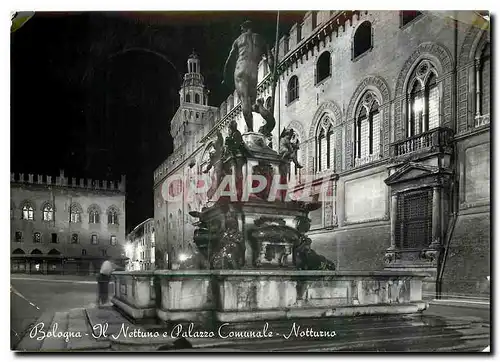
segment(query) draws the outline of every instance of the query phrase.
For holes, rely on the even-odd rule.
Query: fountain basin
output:
[[[234,322],[282,320],[298,318],[310,318],[344,316],[387,314],[403,314],[420,312],[427,308],[427,304],[422,299],[422,280],[429,275],[423,273],[411,272],[371,271],[324,271],[320,270],[308,271],[286,270],[159,270],[152,272],[113,272],[116,279],[115,295],[111,301],[132,318],[140,319],[144,316],[150,316],[154,307],[156,317],[167,322]]]

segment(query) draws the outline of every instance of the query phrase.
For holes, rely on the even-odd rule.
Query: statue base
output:
[[[268,146],[269,141],[266,136],[260,133],[256,132],[247,132],[241,135],[244,142],[246,148],[249,153],[254,157],[259,159],[279,161],[279,157],[277,152]]]

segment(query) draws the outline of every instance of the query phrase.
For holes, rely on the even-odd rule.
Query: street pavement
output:
[[[94,276],[80,276],[54,275],[50,276],[40,275],[11,275],[11,291],[10,295],[11,307],[11,349],[21,340],[23,334],[37,319],[41,318],[44,313],[49,315],[59,311],[63,311],[79,307],[83,308],[94,306],[97,298],[97,285]]]
[[[300,321],[304,327],[308,325],[323,329],[330,329],[335,326],[337,336],[332,340],[296,339],[285,340],[281,337],[256,341],[209,339],[189,339],[196,351],[257,351],[296,352],[311,351],[315,352],[340,351],[481,351],[489,344],[490,324],[490,310],[488,304],[475,304],[455,302],[452,306],[437,301],[431,303],[429,308],[419,316],[381,316]],[[112,307],[101,309],[95,307],[97,285],[92,277],[60,276],[24,276],[16,275],[11,277],[11,322],[12,348],[35,351],[62,351],[66,350],[83,351],[156,351],[162,346],[171,346],[174,339],[163,337],[159,340],[153,340],[121,337],[117,340],[97,340],[91,337],[93,328],[98,324],[109,323],[109,334],[115,334],[124,325],[128,325],[131,329],[138,328],[144,331],[163,330],[166,326],[154,325],[133,325]],[[66,343],[62,340],[49,339],[39,342],[27,336],[19,343],[21,332],[27,330],[36,320],[43,321],[48,327],[57,322],[62,331],[81,331],[83,337]],[[289,333],[290,329],[289,322],[275,322],[272,327]],[[247,326],[239,325],[235,329],[261,327],[261,323],[251,324]]]

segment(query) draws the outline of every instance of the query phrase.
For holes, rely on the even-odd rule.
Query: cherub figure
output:
[[[221,160],[223,152],[224,140],[220,131],[217,134],[217,139],[215,143],[214,144],[214,148],[210,153],[209,158],[209,162],[203,173],[208,173],[217,163],[217,162]]]
[[[288,161],[293,161],[298,169],[303,168],[298,161],[297,156],[297,152],[299,149],[299,141],[293,129],[283,129],[280,139],[279,155],[284,159]]]

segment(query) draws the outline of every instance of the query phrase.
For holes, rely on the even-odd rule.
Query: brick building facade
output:
[[[153,270],[155,266],[155,237],[154,222],[153,218],[149,218],[136,226],[127,236],[127,242],[125,247],[126,251],[126,255],[128,259],[126,265],[126,270]]]
[[[311,212],[313,248],[335,262],[338,270],[423,270],[431,275],[425,283],[428,294],[489,294],[490,256],[490,45],[489,20],[473,11],[438,12],[400,11],[315,11],[306,13],[303,23],[292,26],[288,35],[280,39],[278,48],[279,78],[276,91],[274,145],[278,145],[278,134],[284,128],[293,128],[300,140],[299,160],[305,168],[291,171],[290,188],[303,189],[307,175],[314,175],[314,183],[327,186],[314,188],[316,194],[324,191],[321,209]],[[160,267],[168,267],[166,255],[171,259],[189,247],[194,228],[190,210],[199,210],[207,200],[196,198],[166,203],[162,195],[166,179],[176,177],[185,180],[201,172],[219,129],[225,137],[228,123],[234,119],[243,133],[244,123],[237,95],[233,94],[218,108],[208,106],[208,102],[197,103],[182,97],[189,85],[185,82],[181,90],[181,104],[171,123],[175,146],[174,151],[154,172],[155,222],[157,233],[157,261]],[[258,96],[269,102],[271,84],[266,63],[262,61],[259,68]],[[254,129],[258,129],[263,120],[254,113]],[[185,79],[194,77],[190,67]]]
[[[11,174],[11,272],[29,273],[88,274],[98,273],[103,260],[111,259],[119,265],[125,261],[124,245],[125,241],[125,176],[118,182],[73,178],[69,180],[61,170],[60,176],[56,177],[29,174],[27,180],[24,174]]]

